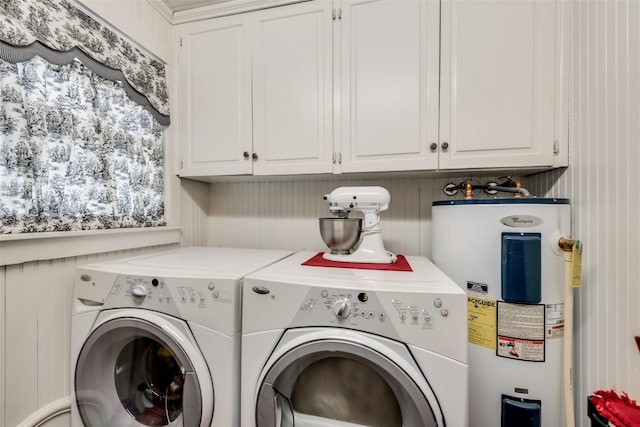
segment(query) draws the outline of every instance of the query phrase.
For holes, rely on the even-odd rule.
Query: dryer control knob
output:
[[[333,311],[337,318],[340,319],[345,319],[349,316],[351,309],[349,302],[346,300],[338,300],[340,301],[336,301],[333,307]]]
[[[139,297],[142,298],[147,296],[147,290],[145,286],[143,285],[137,285],[133,288],[132,293],[135,297]]]

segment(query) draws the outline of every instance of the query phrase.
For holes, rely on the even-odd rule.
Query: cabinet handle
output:
[[[243,154],[243,156],[245,159],[249,159],[250,155],[249,152],[245,151]]]
[[[447,150],[449,146],[448,142],[442,142],[441,145],[441,149],[443,150]]]
[[[258,159],[258,155],[256,153],[252,153],[252,155],[251,156],[254,161]]]
[[[437,148],[437,144],[434,142],[432,142],[429,147],[431,151],[435,151]]]

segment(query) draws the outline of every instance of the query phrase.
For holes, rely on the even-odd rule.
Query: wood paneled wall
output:
[[[209,219],[207,244],[214,246],[233,246],[298,250],[325,250],[319,231],[318,218],[331,216],[323,195],[340,186],[378,185],[388,188],[391,195],[390,209],[381,213],[381,227],[386,249],[398,254],[431,256],[431,205],[433,201],[449,198],[443,192],[444,185],[451,182],[459,183],[465,178],[457,177],[421,178],[397,178],[381,177],[367,179],[329,178],[322,180],[288,180],[253,182],[214,183],[210,185],[209,198]],[[496,182],[496,177],[473,178],[476,183]],[[476,197],[489,197],[481,191],[475,191]]]
[[[570,167],[565,171],[549,172],[536,176],[532,183],[538,194],[568,197],[572,200],[573,235],[584,243],[583,286],[575,291],[576,326],[575,331],[575,381],[577,412],[582,418],[582,427],[589,425],[585,419],[587,396],[596,390],[615,388],[618,392],[625,391],[634,399],[640,400],[640,355],[633,340],[633,335],[640,335],[640,227],[640,199],[636,190],[640,177],[640,2],[636,0],[600,1],[574,1],[573,26],[573,70],[572,129],[570,147]]]

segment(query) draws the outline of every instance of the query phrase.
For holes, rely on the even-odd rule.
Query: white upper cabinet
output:
[[[536,170],[567,165],[568,125],[567,61],[561,59],[567,54],[568,6],[557,0],[315,0],[178,26],[181,43],[178,71],[178,132],[181,148],[181,176],[205,179],[217,175],[270,175],[402,171],[471,170]]]
[[[556,10],[558,2],[546,0],[495,1],[481,0],[442,0],[440,104],[439,169],[455,169],[548,167],[558,163],[554,150],[559,148],[561,137],[559,131],[568,127],[568,117],[562,117],[561,104],[556,98],[561,90],[560,73],[560,49]],[[565,126],[557,126],[560,120]]]
[[[190,177],[249,174],[267,175],[332,172],[332,65],[331,2],[303,3],[251,13],[181,25],[179,31],[181,42],[179,73],[179,132],[182,150],[181,176]]]
[[[250,156],[252,148],[251,57],[250,34],[246,17],[240,15],[180,26],[181,43],[178,73],[178,132],[181,150],[181,176],[200,176],[246,174],[251,173],[252,167]],[[242,156],[246,152],[249,159]]]
[[[332,57],[331,2],[321,1],[271,9],[254,15],[252,23],[253,101],[253,150],[257,158],[254,164],[254,174],[261,175],[323,173],[332,173],[333,140],[332,133]]]
[[[435,148],[438,138],[439,2],[419,0],[354,0],[341,2],[338,14],[340,30],[340,60],[341,96],[340,100],[342,172],[418,170],[438,168],[438,156]]]

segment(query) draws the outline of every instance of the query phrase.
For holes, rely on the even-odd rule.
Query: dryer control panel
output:
[[[282,328],[324,327],[343,328],[367,332],[435,351],[441,354],[466,355],[467,316],[466,295],[457,288],[452,293],[442,292],[409,292],[376,290],[370,291],[365,288],[348,288],[296,285],[245,279],[243,322],[243,333]],[[463,336],[466,340],[451,340],[450,336]]]
[[[444,320],[449,317],[449,307],[444,303],[448,299],[443,296],[419,295],[404,295],[400,294],[392,295],[380,291],[373,293],[361,290],[339,290],[334,288],[326,289],[312,288],[307,297],[301,305],[295,319],[295,323],[301,323],[297,326],[309,326],[309,322],[334,326],[348,327],[380,334],[386,335],[404,327],[431,330],[435,328],[438,323],[438,318]]]

